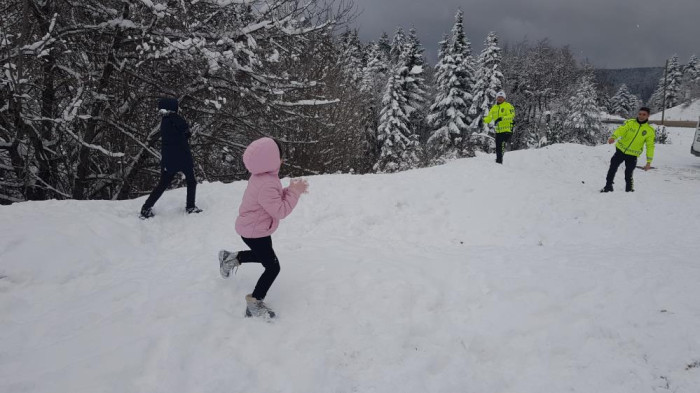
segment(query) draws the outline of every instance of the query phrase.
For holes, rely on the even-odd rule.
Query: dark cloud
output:
[[[578,0],[499,0],[495,1],[457,0],[354,0],[362,12],[355,22],[363,40],[375,40],[384,31],[392,35],[398,25],[406,28],[415,27],[428,52],[429,58],[434,59],[437,43],[443,34],[451,29],[454,15],[459,6],[465,11],[465,30],[477,54],[481,49],[483,41],[489,31],[496,31],[501,38],[501,42],[517,42],[526,38],[533,42],[547,37],[556,45],[570,45],[575,54],[581,59],[587,59],[597,67],[610,68],[660,66],[673,54],[678,54],[684,64],[692,54],[700,54],[700,1],[696,0]]]

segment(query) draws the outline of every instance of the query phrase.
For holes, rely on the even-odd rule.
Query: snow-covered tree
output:
[[[479,57],[477,65],[476,80],[474,91],[473,103],[470,109],[469,114],[473,116],[472,127],[477,128],[482,122],[483,117],[487,114],[491,106],[495,104],[496,94],[503,89],[504,76],[501,70],[501,50],[498,44],[498,36],[492,31],[487,37],[484,48]]]
[[[415,109],[409,105],[407,83],[411,76],[410,70],[403,64],[394,68],[386,86],[377,133],[377,139],[380,146],[380,154],[378,162],[374,165],[374,170],[380,172],[393,172],[417,167],[420,162],[421,149],[419,144],[418,137],[411,128],[410,116]]]
[[[192,128],[190,143],[197,162],[198,177],[234,180],[231,173],[244,173],[237,159],[233,165],[222,165],[222,157],[234,151],[239,155],[246,143],[261,133],[280,138],[289,133],[290,124],[300,119],[314,118],[314,110],[329,102],[318,88],[322,72],[297,79],[304,69],[278,66],[282,63],[293,64],[300,56],[300,50],[333,24],[322,20],[329,10],[322,0],[303,3],[289,0],[211,1],[187,2],[92,0],[65,2],[38,0],[5,0],[0,18],[0,86],[0,180],[0,203],[30,199],[65,198],[88,199],[119,199],[139,195],[151,188],[158,173],[159,118],[156,109],[156,97],[163,96],[181,98],[181,110]]]
[[[464,33],[463,24],[463,13],[460,9],[456,16],[450,40],[446,36],[440,44],[439,60],[436,71],[436,80],[437,84],[436,95],[428,117],[428,121],[433,131],[428,141],[429,147],[434,158],[467,156],[473,152],[469,143],[469,126],[471,122],[469,112],[472,102],[472,92],[474,77],[473,63],[470,44]]]
[[[598,106],[604,111],[608,113],[613,113],[614,110],[613,105],[613,99],[606,90],[602,89],[598,89],[597,92],[598,101],[597,102]]]
[[[682,101],[681,87],[683,79],[683,72],[678,60],[678,56],[674,55],[668,62],[668,69],[667,67],[666,75],[661,77],[657,88],[650,100],[650,106],[653,111],[660,111],[664,105],[664,85],[665,87],[665,104],[667,109],[677,105]]]
[[[406,80],[407,101],[409,106],[414,109],[409,118],[411,125],[414,134],[421,135],[425,126],[427,93],[427,87],[425,79],[426,65],[426,61],[424,57],[424,49],[417,36],[416,30],[412,28],[409,33],[401,58],[405,67],[409,72],[409,76]]]
[[[389,57],[392,64],[398,64],[400,60],[402,54],[404,53],[407,40],[406,36],[402,27],[398,27],[395,33],[391,44]]]
[[[684,101],[689,101],[695,99],[700,98],[700,61],[696,55],[692,55],[688,64],[684,67],[682,87],[682,97]]]
[[[517,113],[517,129],[511,141],[511,146],[517,149],[537,147],[561,141],[562,119],[561,113],[577,80],[579,69],[578,63],[568,47],[556,48],[545,38],[533,45],[525,41],[505,47],[502,65],[508,88],[508,101],[515,106]]]
[[[633,102],[632,107],[633,109],[631,113],[630,112],[630,117],[636,117],[636,113],[637,114],[639,109],[644,106],[644,103],[642,99],[638,96],[633,94],[632,96]]]
[[[456,77],[460,79],[460,84],[462,87],[463,100],[467,108],[464,120],[466,124],[471,124],[473,117],[469,111],[475,99],[476,83],[476,62],[472,55],[471,43],[464,32],[464,13],[460,8],[455,17],[455,23],[452,29],[452,45],[449,47],[450,53],[455,62],[456,67],[455,72]]]
[[[357,30],[352,30],[343,34],[341,41],[341,55],[340,60],[343,71],[347,77],[349,82],[359,87],[365,76],[364,55],[362,46],[359,39]]]
[[[697,55],[692,55],[689,60],[688,64],[684,67],[684,73],[692,80],[697,80],[700,76],[700,59],[698,59]]]
[[[637,104],[638,104],[637,99],[628,89],[626,84],[622,84],[615,94],[612,98],[611,106],[613,114],[626,118],[632,115],[638,109]]]
[[[384,86],[387,79],[387,73],[389,69],[389,61],[387,56],[378,43],[370,42],[367,48],[367,63],[363,70],[363,75],[362,82],[360,86],[363,91],[370,91],[375,92],[383,89]]]
[[[438,91],[440,85],[438,81],[441,79],[447,70],[445,66],[445,62],[446,58],[449,54],[450,39],[447,34],[443,34],[442,40],[438,44],[438,60],[435,66],[434,71],[434,76],[435,80],[438,85]]]
[[[380,38],[377,43],[378,47],[378,48],[382,54],[386,59],[390,59],[391,55],[391,51],[392,45],[391,41],[387,33],[383,32]]]
[[[590,145],[594,145],[600,143],[604,138],[604,129],[600,117],[600,109],[596,102],[596,92],[594,84],[590,75],[583,75],[577,84],[573,95],[570,99],[567,107],[565,119],[563,123],[563,130],[562,141]]]
[[[434,102],[430,108],[430,113],[427,120],[433,131],[428,141],[428,147],[432,156],[437,159],[449,156],[458,156],[457,151],[461,149],[461,144],[468,126],[464,121],[466,108],[464,104],[462,90],[458,84],[456,90],[451,86],[461,81],[455,77],[455,63],[449,49],[449,37],[445,34],[439,43],[438,60],[435,71],[436,85],[436,94]],[[461,109],[455,109],[454,105],[461,105]]]

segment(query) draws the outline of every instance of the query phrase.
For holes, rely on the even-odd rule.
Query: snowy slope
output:
[[[672,121],[686,121],[697,122],[700,117],[700,100],[695,100],[688,104],[682,104],[666,110],[665,115],[665,120]],[[650,116],[650,120],[660,121],[662,117],[662,113],[660,112]]]
[[[608,121],[623,122],[628,119],[626,119],[621,116],[607,113],[607,112],[602,111],[604,112],[600,112],[600,119],[603,121]]]
[[[245,265],[228,281],[219,277],[216,255],[219,248],[242,248],[232,228],[244,184],[204,184],[198,190],[198,203],[206,212],[197,216],[183,216],[184,189],[167,192],[156,208],[157,218],[141,222],[135,215],[143,200],[116,202],[31,202],[0,208],[0,392],[472,392],[476,393],[611,392],[698,392],[700,388],[700,207],[700,160],[688,153],[693,129],[672,129],[672,145],[658,146],[655,172],[636,171],[636,193],[599,194],[613,146],[556,145],[545,149],[507,153],[505,166],[495,166],[492,155],[455,161],[443,166],[390,175],[311,177],[311,190],[273,238],[283,269],[267,299],[281,317],[273,323],[243,318],[244,295],[251,291],[261,267]],[[624,188],[620,170],[616,188]]]

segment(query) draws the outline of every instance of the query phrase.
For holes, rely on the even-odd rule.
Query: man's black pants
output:
[[[637,157],[635,156],[625,154],[621,150],[617,149],[611,160],[609,169],[606,180],[606,185],[610,186],[614,183],[614,179],[617,171],[622,162],[625,162],[625,179],[627,187],[630,188],[633,186],[633,172],[637,164]]]
[[[505,151],[505,147],[506,143],[510,142],[512,136],[512,132],[504,132],[500,133],[496,133],[496,163],[503,163],[503,158]]]

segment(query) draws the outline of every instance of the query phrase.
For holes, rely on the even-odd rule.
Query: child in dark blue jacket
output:
[[[198,213],[203,211],[195,206],[196,182],[193,167],[193,161],[188,140],[190,136],[189,126],[182,116],[178,115],[178,100],[173,98],[160,98],[158,104],[160,112],[163,115],[160,128],[161,140],[161,179],[144,204],[141,210],[141,218],[145,219],[155,216],[151,209],[168,187],[177,173],[181,172],[186,176],[187,190],[186,213]]]

